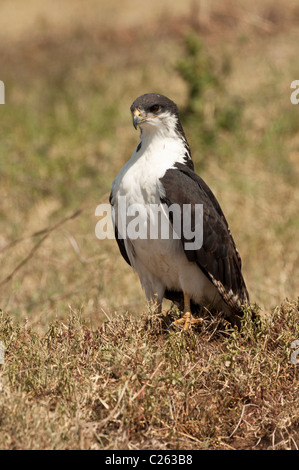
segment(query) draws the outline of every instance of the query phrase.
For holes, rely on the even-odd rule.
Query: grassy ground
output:
[[[44,335],[39,335],[29,326],[14,323],[9,315],[1,314],[1,335],[7,347],[7,355],[2,376],[0,401],[1,421],[0,447],[7,449],[132,449],[295,449],[298,442],[298,380],[296,366],[290,362],[290,345],[294,335],[299,335],[298,318],[298,305],[288,302],[261,323],[254,326],[246,314],[241,333],[229,330],[216,319],[207,321],[204,330],[186,333],[165,330],[165,318],[144,312],[138,319],[128,313],[115,316],[109,321],[95,329],[85,324],[80,314],[72,312],[65,321],[53,321]],[[174,319],[175,311],[168,315]]]
[[[155,15],[152,8],[143,16],[140,2],[124,1],[123,10],[114,11],[110,2],[91,2],[88,14],[80,10],[79,1],[70,14],[62,1],[59,13],[46,2],[42,12],[33,0],[28,4],[34,13],[23,21],[20,1],[15,23],[8,2],[3,2],[1,20],[8,18],[2,29],[0,78],[6,85],[6,106],[0,106],[1,122],[0,137],[0,260],[0,339],[6,347],[5,363],[0,368],[0,448],[98,448],[103,449],[182,448],[298,448],[298,367],[290,362],[291,342],[299,339],[298,322],[298,178],[299,160],[298,107],[290,103],[290,83],[297,78],[298,10],[295,2],[289,2],[287,10],[281,2],[222,2],[205,11],[203,24],[195,2],[186,2],[184,9],[170,10],[168,4]],[[197,170],[216,193],[229,222],[243,260],[244,272],[252,302],[259,305],[262,319],[258,326],[246,320],[241,334],[227,331],[226,326],[216,319],[208,321],[204,329],[182,336],[180,332],[165,331],[163,318],[153,316],[148,310],[138,280],[123,261],[113,240],[98,241],[95,236],[95,207],[101,202],[107,202],[112,181],[139,139],[132,126],[128,107],[140,93],[158,91],[178,102]]]

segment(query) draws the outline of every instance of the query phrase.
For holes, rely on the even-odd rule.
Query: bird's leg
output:
[[[202,324],[202,321],[203,322],[201,318],[196,319],[192,316],[190,302],[190,297],[189,295],[184,293],[184,312],[183,316],[179,319],[173,322],[174,325],[179,325],[183,324],[183,331],[189,330],[190,326],[190,325],[197,324]]]

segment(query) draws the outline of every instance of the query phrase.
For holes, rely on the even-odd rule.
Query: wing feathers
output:
[[[177,168],[167,170],[161,181],[163,188],[163,194],[161,194],[161,201],[169,206],[175,203],[180,205],[182,210],[184,204],[203,204],[203,246],[198,250],[184,250],[189,261],[195,261],[214,285],[216,286],[224,301],[235,311],[239,310],[241,305],[249,301],[248,293],[246,287],[241,271],[241,260],[229,229],[228,224],[219,204],[209,187],[197,174],[187,167],[177,163]],[[186,240],[182,236],[182,241],[184,244]]]

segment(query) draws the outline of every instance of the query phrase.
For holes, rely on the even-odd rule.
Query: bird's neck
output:
[[[177,163],[186,164],[189,159],[192,163],[189,147],[184,135],[180,135],[175,131],[172,132],[168,130],[159,130],[151,131],[147,129],[141,131],[140,138],[140,142],[133,156],[134,161],[139,160],[144,165],[153,165],[158,168],[159,167],[168,168],[172,167]]]
[[[158,141],[162,142],[168,140],[178,139],[178,135],[175,129],[171,129],[163,127],[164,128],[158,128],[153,126],[147,125],[140,129],[140,141],[145,144],[149,145]]]

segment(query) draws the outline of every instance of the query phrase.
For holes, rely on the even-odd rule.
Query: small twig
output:
[[[62,230],[68,240],[74,251],[78,257],[78,258],[82,264],[86,264],[94,262],[98,260],[102,260],[101,261],[105,260],[105,256],[96,256],[88,258],[84,258],[81,254],[79,246],[74,236],[66,230]]]
[[[111,322],[111,318],[109,316],[104,310],[101,306],[100,308],[108,320],[109,321]]]
[[[5,279],[0,282],[0,287],[9,282],[18,271],[30,260],[41,245],[52,232],[68,221],[78,216],[82,211],[80,208],[79,210],[75,211],[72,215],[65,218],[53,226],[49,228],[49,227],[34,233],[30,236],[21,238],[7,245],[0,251],[3,251],[12,247],[24,240],[45,234],[34,246],[29,253],[14,269]]]
[[[298,447],[298,446],[296,442],[292,436],[291,437],[291,441],[292,441],[294,445],[296,450],[299,450]]]
[[[114,408],[113,409],[106,418],[101,421],[98,426],[100,429],[107,423],[112,419],[116,418],[119,415],[116,415],[117,410],[120,404],[125,392],[129,382],[129,380],[128,379],[125,383],[123,388],[120,394],[117,402]]]
[[[185,378],[197,365],[201,360],[202,359],[198,360],[195,364],[191,366],[187,372],[185,373],[183,377]]]
[[[162,360],[158,365],[152,374],[147,382],[143,385],[139,391],[135,393],[135,395],[131,398],[130,402],[133,402],[145,389],[149,384],[148,382],[151,381],[161,366],[164,362],[164,360]]]
[[[236,426],[232,432],[229,436],[230,439],[235,433],[239,427],[243,419],[244,414],[245,410],[246,407],[249,406],[254,406],[258,408],[258,405],[252,404],[245,404],[242,409],[240,418]]]
[[[8,250],[18,244],[26,240],[37,237],[41,235],[50,233],[57,228],[63,224],[67,221],[76,217],[82,212],[82,209],[79,209],[72,214],[72,215],[67,217],[52,227],[47,227],[38,231],[35,232],[27,236],[21,237],[17,239],[6,245],[0,249],[0,254],[3,252]]]
[[[189,434],[183,432],[179,432],[177,433],[185,437],[189,438],[189,439],[199,443],[202,443],[202,441],[201,441],[193,436],[192,436]]]

